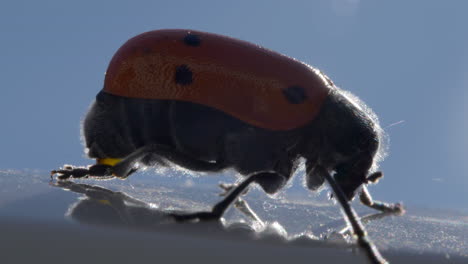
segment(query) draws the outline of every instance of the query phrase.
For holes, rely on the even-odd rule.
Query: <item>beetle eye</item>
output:
[[[368,177],[367,175],[366,182],[367,183],[377,183],[383,176],[383,172],[379,171],[375,171],[377,172],[371,173]]]

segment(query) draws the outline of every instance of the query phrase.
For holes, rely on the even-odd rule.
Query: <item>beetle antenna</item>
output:
[[[329,172],[324,170],[323,175],[326,179],[331,187],[336,198],[340,204],[348,221],[352,228],[353,232],[357,238],[358,244],[364,251],[368,257],[371,263],[381,264],[388,263],[382,256],[372,241],[368,237],[363,225],[362,224],[353,208],[352,208],[340,186],[336,182]]]
[[[405,122],[405,120],[402,120],[395,122],[386,126],[385,129],[398,125],[399,125]]]

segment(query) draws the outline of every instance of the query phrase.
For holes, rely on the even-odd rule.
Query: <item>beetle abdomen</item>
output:
[[[88,151],[88,155],[92,158],[123,158],[139,148],[152,143],[157,143],[172,147],[172,139],[169,122],[169,101],[161,100],[149,100],[117,96],[101,91],[97,96],[83,123],[83,134]]]
[[[332,83],[317,70],[299,61],[250,43],[227,37],[214,34],[187,30],[159,30],[141,34],[127,41],[115,54],[110,64],[105,78],[104,91],[116,95],[133,98],[178,100],[196,103],[218,109],[254,126],[274,130],[289,130],[303,126],[316,117]]]

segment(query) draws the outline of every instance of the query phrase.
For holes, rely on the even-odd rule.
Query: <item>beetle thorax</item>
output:
[[[304,157],[311,159],[332,170],[336,166],[349,160],[356,156],[363,155],[374,157],[378,153],[380,136],[378,123],[369,116],[364,109],[360,107],[359,103],[350,98],[340,90],[336,89],[330,93],[323,106],[318,116],[314,121],[309,128],[311,135],[307,141]]]

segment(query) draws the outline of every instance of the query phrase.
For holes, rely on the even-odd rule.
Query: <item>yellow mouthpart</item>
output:
[[[121,161],[123,159],[113,158],[103,158],[101,159],[97,159],[97,164],[104,165],[114,166],[115,165]]]
[[[109,205],[110,207],[111,204],[109,200],[101,199],[102,200],[98,200],[98,202],[104,205]]]

